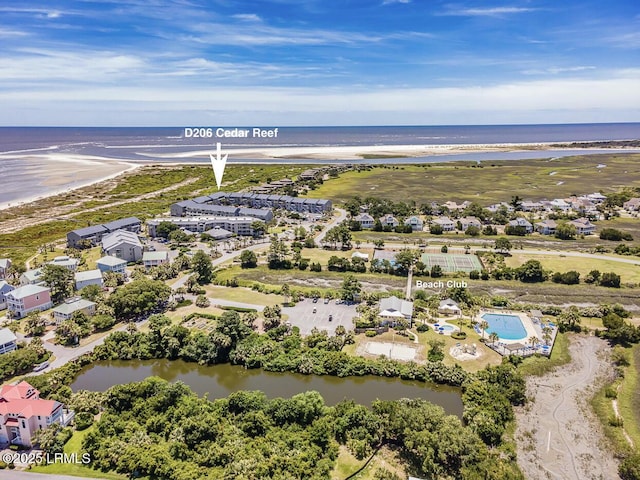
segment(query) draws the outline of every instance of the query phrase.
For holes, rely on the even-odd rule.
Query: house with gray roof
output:
[[[96,261],[96,265],[102,273],[108,272],[112,272],[124,275],[126,275],[126,269],[127,261],[123,259],[111,256],[105,256]]]
[[[405,219],[404,224],[407,225],[411,226],[413,232],[418,231],[420,232],[423,231],[424,225],[424,223],[420,217],[415,215],[409,217]]]
[[[379,316],[383,319],[383,323],[394,323],[401,318],[411,322],[413,313],[413,302],[401,299],[395,296],[380,299]]]
[[[152,252],[148,251],[143,254],[142,258],[143,264],[147,269],[156,266],[169,263],[169,256],[168,251],[156,251]]]
[[[3,279],[7,278],[8,272],[12,264],[11,260],[8,258],[0,258],[0,280],[5,280]]]
[[[136,262],[141,260],[143,247],[138,237],[135,233],[124,230],[119,230],[106,235],[102,240],[102,250],[107,255],[123,259],[129,262]]]
[[[546,219],[535,224],[537,230],[540,234],[545,235],[554,235],[557,227],[556,220]]]
[[[12,318],[22,318],[33,311],[41,311],[52,307],[52,302],[50,296],[50,289],[47,287],[29,284],[15,289],[6,294],[7,308],[9,313]]]
[[[367,213],[361,213],[354,217],[353,218],[354,221],[359,223],[362,229],[372,229],[375,223],[375,219],[372,216]]]
[[[528,234],[533,232],[533,225],[523,217],[519,217],[515,219],[510,221],[509,221],[507,225],[513,227],[520,227],[524,228],[524,231]]]
[[[456,229],[456,225],[450,218],[446,217],[443,217],[445,216],[433,219],[431,223],[438,225],[440,225],[445,232],[449,231],[453,231]]]
[[[78,259],[67,256],[57,256],[50,262],[47,264],[53,265],[60,266],[65,268],[73,272],[77,270],[79,263]]]
[[[74,297],[66,301],[52,310],[55,323],[58,325],[62,322],[71,318],[73,314],[80,311],[84,312],[88,316],[93,316],[96,311],[96,303],[79,297]]]
[[[6,303],[6,294],[15,289],[16,288],[3,280],[0,280],[0,310],[3,310],[7,308]]]
[[[96,285],[102,289],[103,283],[102,271],[99,269],[95,269],[75,273],[75,287],[78,291],[87,286],[92,285]]]
[[[31,284],[36,285],[43,285],[44,281],[42,277],[43,273],[42,268],[35,268],[37,269],[26,270],[20,277],[20,285],[22,286]]]
[[[0,354],[4,354],[13,351],[17,349],[17,338],[15,334],[8,328],[2,328],[0,331]]]

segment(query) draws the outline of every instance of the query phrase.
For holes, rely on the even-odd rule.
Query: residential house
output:
[[[557,227],[557,224],[555,220],[547,219],[537,223],[535,225],[538,232],[543,235],[554,235]]]
[[[7,258],[0,258],[0,280],[2,280],[6,279],[10,268],[12,264],[11,260]]]
[[[462,312],[457,302],[456,302],[450,298],[445,299],[441,301],[440,300],[438,308],[438,313],[441,314],[450,316],[455,315],[461,315]]]
[[[79,260],[75,258],[72,258],[68,256],[58,256],[54,258],[55,259],[47,264],[63,267],[73,272],[76,271],[79,264]]]
[[[7,305],[6,294],[15,289],[16,288],[3,280],[0,280],[0,310],[3,310],[7,308]]]
[[[389,323],[394,324],[399,319],[406,319],[411,326],[413,311],[413,302],[401,299],[395,296],[380,299],[379,316],[383,319],[383,323]]]
[[[54,423],[59,423],[63,426],[67,426],[74,417],[74,413],[65,409],[65,405],[57,401],[40,399],[38,390],[25,381],[13,385],[3,385],[0,389],[0,443],[19,445],[31,448],[34,434],[39,430],[45,429]]]
[[[470,216],[468,217],[463,217],[458,220],[460,222],[462,231],[466,231],[470,226],[476,227],[480,229],[482,228],[482,222],[478,219],[476,217]]]
[[[6,295],[8,312],[12,318],[22,318],[33,311],[41,311],[52,307],[52,303],[50,295],[50,288],[37,285],[25,285],[7,293]]]
[[[42,277],[43,273],[42,268],[35,268],[37,269],[26,270],[20,277],[20,285],[22,286],[31,284],[36,285],[44,285],[44,281]]]
[[[519,217],[514,220],[509,221],[507,225],[513,227],[522,227],[524,228],[526,233],[528,234],[533,232],[533,225],[528,221],[522,217]]]
[[[142,259],[143,263],[146,269],[156,266],[169,263],[169,256],[168,251],[161,251],[149,252],[144,252]]]
[[[372,229],[375,223],[375,219],[372,216],[367,213],[361,213],[359,214],[353,218],[354,221],[360,223],[361,227],[364,229]]]
[[[596,226],[587,219],[583,217],[575,220],[568,222],[576,227],[576,231],[578,235],[590,235],[595,232]]]
[[[528,212],[532,212],[541,210],[545,207],[544,206],[541,202],[533,201],[522,201],[521,205],[520,206],[522,211]]]
[[[17,349],[17,338],[15,334],[8,328],[2,328],[0,331],[0,354],[4,354],[13,351]]]
[[[393,215],[389,214],[380,218],[380,222],[382,223],[383,227],[390,227],[394,228],[398,226],[399,222]]]
[[[623,203],[623,208],[629,212],[629,213],[636,212],[640,210],[640,198],[635,197],[637,198],[632,198],[626,202]]]
[[[94,316],[96,309],[96,303],[79,297],[75,297],[65,301],[64,303],[56,307],[52,310],[55,323],[58,325],[62,322],[71,318],[75,312],[83,312],[88,316]]]
[[[505,202],[500,202],[502,203],[493,204],[487,207],[487,208],[491,213],[495,213],[503,209],[504,209],[509,213],[511,213],[515,211],[514,207],[511,205]]]
[[[419,232],[423,231],[424,225],[423,220],[419,217],[414,215],[409,217],[404,221],[405,225],[407,225],[411,226],[413,232],[417,231]]]
[[[135,233],[124,230],[119,230],[106,235],[102,240],[102,249],[105,254],[126,260],[128,262],[138,262],[142,257],[142,253],[143,247],[137,234]]]
[[[96,285],[102,289],[103,283],[102,271],[99,269],[94,269],[80,272],[76,272],[75,277],[75,287],[78,291],[87,286],[92,285]]]
[[[599,192],[594,192],[594,193],[586,195],[586,197],[594,203],[598,204],[602,203],[606,200],[606,196]]]
[[[571,209],[571,205],[563,199],[554,199],[549,202],[547,202],[548,207],[552,210],[559,210],[563,212],[567,212]]]
[[[102,273],[111,272],[117,273],[126,276],[126,269],[127,261],[120,258],[115,257],[111,256],[105,256],[96,261],[96,265]]]
[[[436,218],[432,220],[432,223],[439,225],[442,227],[443,231],[447,232],[450,231],[454,231],[456,228],[456,223],[453,222],[450,218],[446,217],[442,217]]]

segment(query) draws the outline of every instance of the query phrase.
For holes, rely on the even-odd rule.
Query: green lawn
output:
[[[640,345],[636,345],[632,348],[628,349],[631,360],[631,365],[625,368],[624,378],[620,381],[620,387],[618,391],[618,403],[620,414],[624,420],[624,428],[632,439],[637,449],[640,449],[640,364]]]
[[[518,368],[523,375],[532,375],[539,376],[543,375],[555,367],[563,365],[567,363],[571,360],[569,350],[569,342],[566,334],[560,332],[556,337],[553,349],[550,357],[536,356],[525,358],[523,362]]]
[[[621,276],[622,283],[640,283],[640,265],[629,264],[605,259],[598,259],[557,255],[531,255],[520,253],[513,251],[510,257],[506,257],[505,262],[508,267],[517,267],[531,259],[538,260],[546,270],[565,272],[572,270],[578,271],[583,279],[591,270],[598,270],[603,273],[606,272],[614,272]],[[640,259],[636,257],[628,257]]]
[[[120,480],[128,478],[127,476],[118,474],[111,472],[102,472],[81,464],[58,463],[48,464],[50,465],[32,467],[29,471],[37,473],[54,474],[111,480]],[[94,428],[93,426],[81,431],[74,431],[73,435],[64,447],[64,453],[69,454],[76,454],[78,458],[81,458],[82,452],[82,439]]]
[[[271,306],[282,303],[284,299],[284,297],[280,295],[260,293],[247,288],[239,287],[234,288],[218,286],[206,286],[205,288],[207,297],[214,298],[219,298],[231,301],[258,305]]]

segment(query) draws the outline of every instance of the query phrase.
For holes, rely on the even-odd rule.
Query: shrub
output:
[[[377,336],[377,332],[374,330],[367,330],[365,334],[366,337],[373,337]]]
[[[429,326],[426,324],[420,324],[417,326],[417,330],[419,333],[423,333],[429,331]]]
[[[462,340],[466,339],[467,336],[466,332],[455,332],[451,334],[451,337],[457,340]]]
[[[74,416],[75,425],[77,430],[84,430],[92,425],[94,418],[92,414],[88,412],[79,412]]]
[[[610,386],[605,388],[605,397],[608,398],[614,399],[617,398],[617,390]]]
[[[243,313],[253,312],[257,312],[257,310],[253,308],[240,307],[230,306],[218,306],[218,308],[219,308],[226,311],[233,311]]]
[[[611,415],[609,418],[608,422],[610,426],[617,427],[622,427],[624,422],[623,423],[623,418],[617,415]]]

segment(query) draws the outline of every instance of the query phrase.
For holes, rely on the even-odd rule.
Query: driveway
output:
[[[293,326],[299,327],[302,336],[309,335],[314,327],[320,330],[326,331],[331,335],[335,334],[335,330],[338,325],[343,325],[347,330],[353,330],[354,326],[353,317],[356,317],[356,304],[349,305],[343,304],[336,304],[336,300],[332,300],[327,304],[320,298],[317,303],[313,303],[311,299],[306,299],[291,307],[282,307],[282,313],[288,315],[288,321]],[[332,315],[332,321],[329,321],[329,315]],[[312,313],[315,307],[317,313]]]

